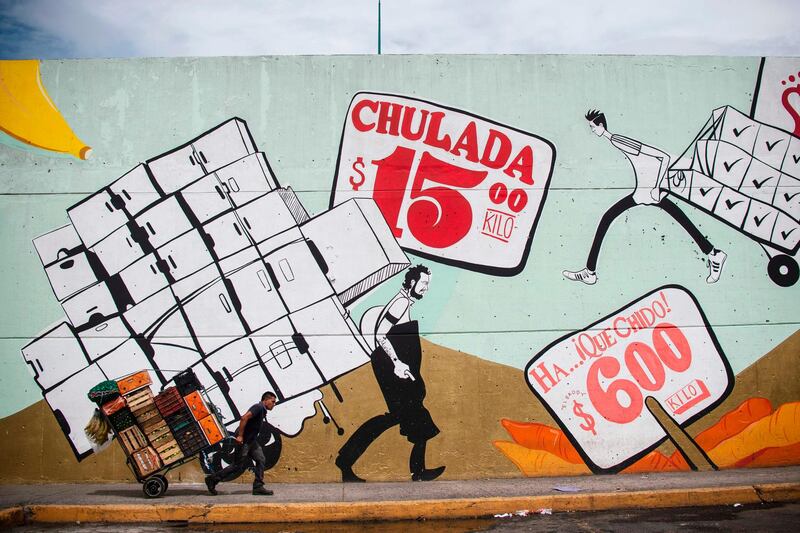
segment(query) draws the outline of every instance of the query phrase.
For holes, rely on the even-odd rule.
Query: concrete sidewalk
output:
[[[344,484],[271,484],[275,496],[252,496],[249,485],[234,483],[219,484],[219,496],[210,496],[203,484],[173,484],[160,499],[145,499],[139,484],[64,484],[0,486],[0,526],[42,522],[106,522],[111,523],[154,522],[226,523],[271,522],[306,522],[462,518],[492,516],[498,514],[548,509],[553,512],[665,507],[678,507],[800,501],[800,467],[728,470],[717,472],[691,472],[596,476],[419,482]]]

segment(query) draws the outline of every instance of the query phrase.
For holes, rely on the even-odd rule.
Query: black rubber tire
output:
[[[279,460],[282,450],[282,438],[280,432],[265,421],[262,426],[256,440],[262,448],[265,458],[265,471],[273,468]],[[207,475],[218,472],[235,461],[236,451],[239,445],[233,437],[228,437],[206,452],[207,460],[200,463],[208,462],[212,471],[208,471],[204,466],[203,470]],[[249,468],[253,466],[252,461],[248,460],[243,465],[224,477],[221,481],[232,481],[239,477]]]
[[[280,432],[268,423],[264,422],[260,430],[257,440],[262,447],[265,458],[265,471],[273,468],[277,463],[280,457],[282,450],[282,440]]]
[[[145,479],[143,483],[143,491],[146,497],[151,498],[157,498],[162,496],[166,491],[167,487],[166,478],[160,475],[154,475]]]
[[[233,437],[227,437],[218,444],[219,449],[214,452],[210,462],[213,472],[208,473],[215,473],[220,471],[234,462],[237,447],[239,446]],[[233,481],[243,474],[247,469],[250,462],[248,462],[224,477],[221,481]]]
[[[771,280],[778,285],[784,287],[789,287],[795,284],[800,276],[800,269],[796,260],[792,257],[788,255],[776,255],[769,260],[767,271]]]

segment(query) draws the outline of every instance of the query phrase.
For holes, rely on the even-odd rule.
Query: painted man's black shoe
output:
[[[420,472],[412,474],[412,481],[430,481],[435,479],[439,477],[445,470],[446,466],[442,466],[432,469],[425,469]]]
[[[255,495],[273,495],[273,491],[269,489],[267,489],[263,486],[253,487],[252,494]]]
[[[211,476],[207,476],[205,479],[205,483],[210,494],[213,495],[217,495],[218,493],[215,488],[215,487],[217,483],[216,482]]]
[[[356,475],[353,471],[351,466],[344,463],[341,457],[337,457],[335,462],[336,466],[340,469],[342,477],[342,482],[349,483],[364,483],[365,480]]]

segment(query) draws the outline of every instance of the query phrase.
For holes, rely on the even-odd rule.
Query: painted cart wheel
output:
[[[771,280],[778,285],[784,287],[789,287],[795,284],[800,276],[800,268],[793,257],[786,255],[776,255],[770,259],[767,270]]]
[[[201,464],[206,475],[218,472],[235,461],[238,445],[233,437],[228,437],[203,454]],[[265,458],[265,470],[269,470],[277,464],[282,451],[282,440],[280,432],[267,423],[263,423],[256,441],[261,445]],[[252,467],[252,461],[247,461],[245,464],[226,475],[221,481],[231,481],[237,478],[250,467]]]
[[[209,455],[210,459],[211,471],[209,474],[218,472],[234,462],[238,445],[233,437],[228,437],[216,445],[220,448]],[[233,481],[246,471],[248,465],[244,464],[239,468],[225,476],[221,481]]]
[[[262,424],[257,440],[261,446],[265,457],[265,470],[269,470],[275,466],[279,460],[282,450],[282,441],[280,432],[266,422]]]
[[[149,498],[157,498],[161,496],[166,492],[168,483],[165,477],[161,475],[153,475],[146,479],[143,484],[143,493]]]

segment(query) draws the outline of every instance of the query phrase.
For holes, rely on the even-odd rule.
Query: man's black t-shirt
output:
[[[243,440],[244,443],[249,443],[255,441],[260,430],[261,425],[267,414],[267,408],[260,402],[250,407],[248,411],[252,415],[246,424],[244,429]]]

